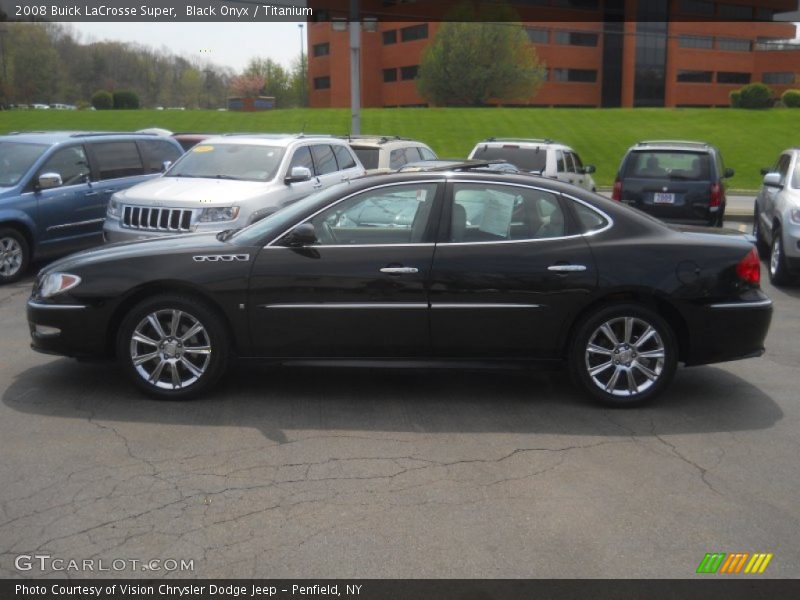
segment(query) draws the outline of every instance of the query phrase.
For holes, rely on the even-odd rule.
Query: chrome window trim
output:
[[[69,310],[78,310],[87,308],[87,305],[69,305],[65,304],[61,305],[57,304],[49,304],[41,303],[34,301],[28,301],[27,305],[32,308],[36,309]]]
[[[371,309],[428,309],[428,303],[393,303],[389,302],[385,303],[344,303],[313,303],[281,304],[261,304],[258,308],[275,309]]]
[[[335,206],[344,201],[362,193],[387,187],[394,187],[418,184],[432,184],[440,185],[448,181],[445,177],[440,179],[410,181],[397,183],[398,182],[373,186],[354,192],[343,197],[331,204],[327,205],[301,221],[294,224],[269,242],[264,248],[271,247],[279,240],[296,227],[309,221],[326,210]],[[364,247],[378,247],[397,246],[397,244],[377,244],[373,245],[364,245]],[[435,245],[427,243],[410,243],[401,245],[408,246],[412,246]],[[353,245],[332,245],[327,247],[356,247]],[[309,248],[317,248],[326,246],[306,246]]]
[[[714,309],[725,309],[758,308],[763,308],[772,306],[773,302],[770,298],[765,300],[749,302],[719,303],[710,305],[709,308]]]
[[[524,309],[543,308],[545,305],[535,304],[501,303],[431,303],[431,309],[518,309]]]
[[[400,243],[398,244],[359,244],[337,245],[321,245],[305,246],[305,248],[309,248],[318,249],[322,248],[329,249],[339,248],[343,249],[356,248],[375,248],[398,247],[434,247],[436,243]],[[289,246],[267,246],[263,249],[297,249]]]

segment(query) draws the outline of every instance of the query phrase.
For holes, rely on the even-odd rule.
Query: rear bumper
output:
[[[688,321],[690,341],[689,348],[684,360],[687,365],[698,365],[729,361],[758,356],[764,353],[764,343],[769,330],[773,311],[773,302],[760,291],[758,297],[746,300],[710,304],[694,309]]]
[[[698,202],[689,204],[677,205],[656,205],[646,202],[631,200],[625,200],[623,197],[623,202],[644,212],[659,219],[673,223],[697,225],[713,223],[718,219],[720,214],[724,214],[725,206],[709,206],[707,202]]]

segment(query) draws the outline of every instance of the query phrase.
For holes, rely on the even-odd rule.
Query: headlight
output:
[[[117,200],[112,197],[109,201],[107,208],[107,216],[114,218],[119,218],[121,214],[121,204]]]
[[[48,298],[69,290],[80,284],[81,278],[75,275],[64,273],[48,273],[44,278],[41,285],[41,297]]]
[[[199,222],[219,222],[235,220],[238,216],[239,212],[239,206],[233,206],[231,207],[218,207],[206,208],[201,211],[199,219]]]
[[[793,208],[790,212],[790,218],[792,222],[796,224],[800,224],[800,208]]]

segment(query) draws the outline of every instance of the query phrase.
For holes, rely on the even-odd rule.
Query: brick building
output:
[[[528,99],[527,106],[638,107],[650,106],[729,106],[729,92],[747,83],[764,81],[778,93],[800,85],[800,46],[785,42],[795,38],[795,24],[772,21],[775,14],[797,9],[797,0],[537,0],[521,4],[537,6],[519,11],[527,34],[548,71],[546,81],[535,97]],[[391,21],[392,14],[434,17],[435,3],[389,2],[382,0],[362,1],[362,105],[368,107],[422,106],[426,102],[418,93],[415,80],[423,51],[441,24],[433,21]],[[308,28],[308,39],[310,106],[315,107],[349,107],[349,38],[346,22],[334,13],[319,8]],[[368,20],[371,8],[381,21]]]

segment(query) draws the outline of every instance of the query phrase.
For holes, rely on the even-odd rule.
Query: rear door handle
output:
[[[390,274],[414,274],[418,273],[418,268],[412,267],[385,267],[380,269],[380,272]]]
[[[584,265],[559,264],[548,266],[548,271],[564,273],[575,272],[579,272],[586,271],[587,267]]]

